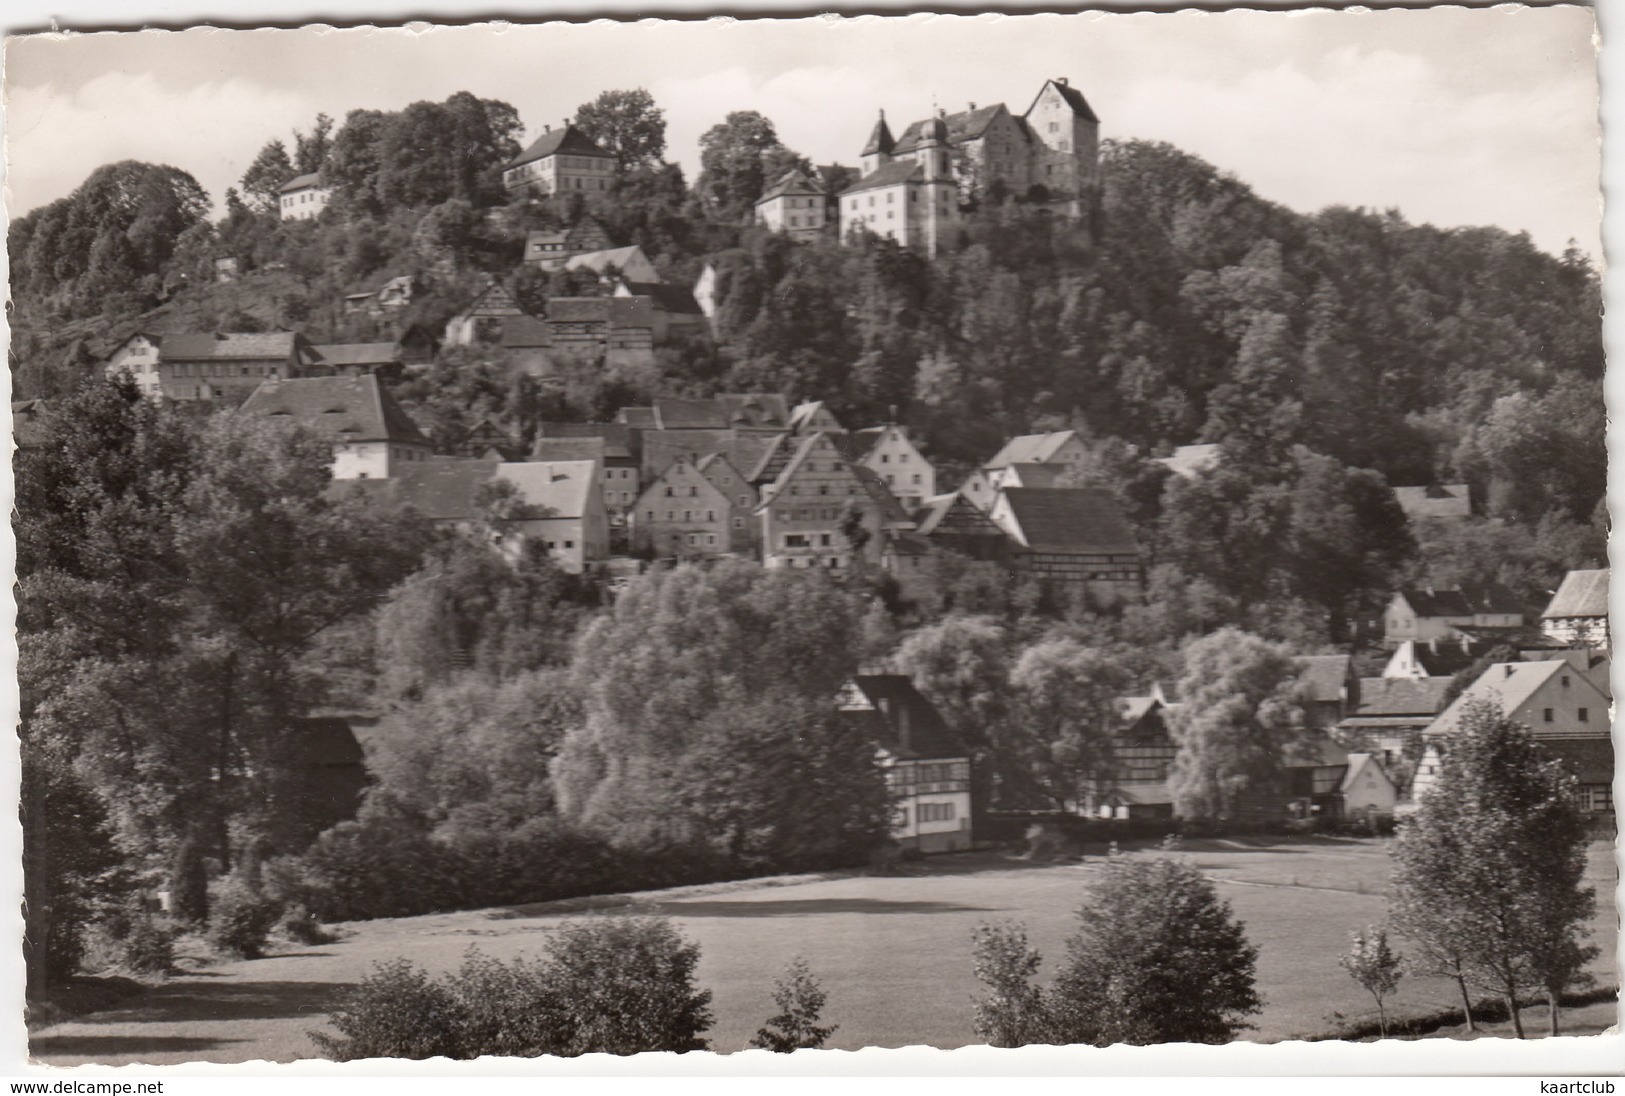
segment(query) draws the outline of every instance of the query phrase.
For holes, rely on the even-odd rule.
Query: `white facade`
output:
[[[883,749],[878,752],[878,759],[894,797],[893,837],[906,846],[935,852],[970,847],[971,799],[969,788],[969,759],[901,760]]]
[[[333,476],[334,480],[381,478],[389,478],[401,464],[430,460],[431,450],[426,447],[379,440],[350,443],[334,443]]]
[[[129,375],[143,395],[155,399],[162,395],[162,382],[159,368],[160,348],[156,338],[137,333],[125,341],[109,358],[104,368],[105,375],[111,380],[121,375]]]
[[[327,189],[313,183],[280,193],[280,219],[285,220],[311,219],[317,216],[326,208],[332,193]]]
[[[910,512],[936,493],[936,478],[934,469],[910,440],[905,429],[899,426],[890,425],[883,428],[878,439],[860,462],[880,476],[893,496]]]

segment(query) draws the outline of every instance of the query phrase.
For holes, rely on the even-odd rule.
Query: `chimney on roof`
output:
[[[1064,76],[1056,79],[1056,83],[1062,87],[1067,87],[1070,81]]]
[[[568,116],[564,120],[564,125],[567,129],[571,124],[571,120]]]
[[[549,123],[544,123],[544,134],[550,133],[551,127]]]
[[[967,103],[967,109],[972,112],[976,110],[976,104],[973,100]]]
[[[1504,677],[1509,678],[1513,675],[1515,667],[1511,662],[1504,665]]]

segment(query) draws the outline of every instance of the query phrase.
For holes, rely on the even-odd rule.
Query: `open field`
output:
[[[840,1025],[831,1047],[931,1045],[947,1048],[977,1042],[970,1020],[978,986],[971,972],[970,933],[979,921],[1022,920],[1051,968],[1073,926],[1072,911],[1096,869],[1092,864],[1032,864],[999,854],[982,853],[936,859],[912,875],[730,884],[645,897],[638,902],[669,914],[702,948],[699,980],[715,993],[712,1046],[725,1052],[741,1049],[772,1009],[771,983],[794,954],[804,955],[829,992],[826,1020]],[[345,986],[362,978],[375,962],[406,956],[434,971],[452,968],[471,945],[500,958],[535,954],[564,913],[522,907],[350,924],[339,942],[188,973],[115,1009],[34,1032],[32,1054],[49,1064],[290,1060],[312,1055],[308,1031],[318,1029]],[[1259,985],[1267,1002],[1250,1039],[1272,1041],[1329,1032],[1339,1020],[1375,1016],[1370,998],[1336,965],[1351,930],[1382,920],[1388,856],[1383,841],[1297,838],[1289,842],[1215,841],[1196,842],[1184,853],[1215,881],[1260,948]],[[1599,980],[1616,983],[1613,848],[1594,845],[1591,873],[1604,909],[1595,920]],[[1399,1014],[1428,1013],[1456,1001],[1452,983],[1408,977],[1392,1007]],[[1567,1034],[1610,1024],[1613,1009],[1592,1007],[1567,1017]],[[1532,1033],[1544,1028],[1543,1010],[1525,1016]]]

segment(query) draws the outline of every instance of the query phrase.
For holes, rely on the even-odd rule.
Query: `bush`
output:
[[[232,957],[248,959],[261,957],[270,931],[281,911],[275,900],[234,879],[226,882],[215,896],[206,934],[208,942],[221,953]]]
[[[314,917],[305,905],[297,903],[286,907],[276,925],[276,929],[286,938],[296,943],[307,945],[331,943],[337,938],[335,934],[324,928],[318,919]]]
[[[148,914],[134,919],[121,945],[119,957],[121,966],[133,972],[144,974],[164,974],[174,966],[174,945],[180,929],[169,919]]]
[[[505,965],[471,949],[458,972],[435,981],[404,959],[378,967],[329,1018],[343,1038],[315,1032],[310,1035],[325,1056],[341,1061],[372,1057],[471,1059],[486,1055],[514,1056],[612,1054],[705,1049],[701,1033],[710,1026],[709,994],[692,983],[700,950],[682,938],[664,917],[608,916],[563,924],[548,942],[546,959],[533,964],[520,959]]]

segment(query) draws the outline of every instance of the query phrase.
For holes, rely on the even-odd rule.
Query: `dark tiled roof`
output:
[[[1550,603],[1542,614],[1542,618],[1595,617],[1608,617],[1608,605],[1609,569],[1569,571]]]
[[[603,438],[606,446],[606,456],[625,459],[630,457],[633,442],[631,429],[625,423],[565,423],[544,421],[537,426],[539,438],[557,439],[568,438]]]
[[[725,408],[717,401],[670,398],[656,398],[655,410],[660,430],[723,430],[730,426]]]
[[[1354,715],[1360,718],[1366,718],[1437,715],[1444,708],[1444,697],[1453,679],[1449,677],[1432,677],[1420,679],[1395,678],[1361,678],[1359,690],[1359,703]]]
[[[397,345],[392,342],[375,342],[370,343],[338,344],[317,344],[313,348],[324,364],[335,367],[386,365],[397,362],[399,358]]]
[[[781,393],[721,393],[716,398],[718,403],[725,407],[731,425],[766,427],[786,427],[790,417],[789,400]]]
[[[654,407],[621,407],[617,414],[618,422],[637,430],[654,430],[660,428]]]
[[[878,473],[862,465],[848,464],[848,469],[865,489],[880,510],[883,523],[908,523],[909,516]]]
[[[612,154],[608,153],[573,125],[566,125],[558,129],[545,132],[504,167],[512,168],[559,153],[614,159]]]
[[[600,437],[538,437],[533,444],[529,460],[543,462],[556,461],[597,460],[601,462],[607,459],[608,452],[605,440]]]
[[[757,201],[757,205],[788,195],[808,195],[819,196],[823,194],[823,190],[804,173],[797,169],[793,169],[784,174],[779,180],[769,187]]]
[[[866,156],[881,153],[890,153],[895,146],[895,142],[882,112],[862,151],[861,155]]]
[[[1351,672],[1351,658],[1347,655],[1322,655],[1318,656],[1303,656],[1295,659],[1301,668],[1299,680],[1306,686],[1312,699],[1317,702],[1336,702],[1342,700]]]
[[[446,521],[464,520],[474,516],[473,500],[479,487],[491,479],[500,465],[497,461],[458,459],[434,459],[428,461],[404,464],[391,478],[335,481],[327,490],[331,497],[359,496],[378,506],[393,511],[411,509],[431,520]]]
[[[851,681],[873,708],[869,710],[841,711],[841,715],[869,732],[877,744],[902,759],[932,759],[967,757],[967,753],[935,707],[914,687],[909,678],[901,675],[858,675]]]
[[[511,349],[526,349],[551,346],[552,342],[546,322],[530,315],[518,315],[505,318],[502,324],[501,345]]]
[[[843,196],[924,179],[924,169],[922,165],[908,160],[890,162],[882,165],[874,172],[863,178],[842,192]]]
[[[1415,588],[1401,590],[1403,595],[1419,617],[1472,616],[1479,613],[1496,614],[1521,614],[1522,610],[1515,595],[1504,586],[1497,584],[1473,585],[1444,589]]]
[[[625,282],[628,291],[637,297],[648,297],[656,311],[673,314],[704,315],[690,289],[680,286],[657,283]]]
[[[1040,552],[1107,554],[1134,554],[1139,551],[1134,534],[1115,498],[1104,488],[1035,489],[1031,488],[1010,488],[1003,492],[1029,549]]]
[[[391,441],[429,445],[428,440],[373,374],[350,377],[320,377],[266,380],[259,385],[240,408],[237,414],[305,426],[324,436],[342,442]]]
[[[1583,783],[1613,783],[1615,768],[1615,754],[1611,740],[1606,735],[1588,738],[1543,738],[1538,741],[1542,752],[1561,761],[1565,769]]]
[[[613,327],[652,327],[652,301],[648,297],[635,296],[631,297],[584,297],[576,298],[558,297],[550,298],[546,305],[546,320],[550,323],[605,323]]]
[[[948,142],[955,144],[981,137],[998,112],[1004,107],[1002,103],[951,114],[942,119],[946,125]],[[931,120],[927,119],[912,123],[897,141],[894,151],[899,154],[912,151],[922,143],[924,130]]]
[[[1074,113],[1088,121],[1098,123],[1099,119],[1092,110],[1081,92],[1065,83],[1055,80],[1048,80],[1045,85],[1054,84],[1060,94]],[[1034,99],[1033,106],[1035,106],[1044,89],[1040,88],[1039,94]],[[1032,109],[1031,105],[1026,113],[1030,114]]]
[[[297,176],[284,183],[279,189],[279,193],[286,193],[320,186],[319,173],[306,173]]]
[[[190,333],[165,335],[161,345],[161,360],[166,363],[182,361],[280,359],[292,359],[301,339],[296,333],[286,332],[267,333]]]

